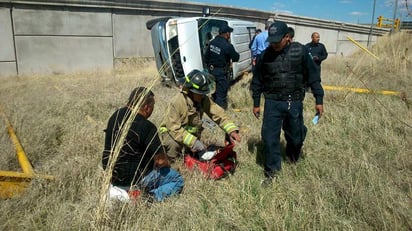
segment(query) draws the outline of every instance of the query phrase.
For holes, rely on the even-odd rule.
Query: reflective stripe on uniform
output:
[[[200,88],[200,86],[192,82],[193,83],[191,83],[193,88],[198,89]],[[185,78],[186,82],[190,83],[191,82],[188,76],[185,76]]]
[[[227,124],[223,126],[223,128],[226,133],[233,129],[237,129],[237,126],[232,122],[228,123]]]
[[[193,135],[189,133],[187,133],[184,138],[183,141],[184,144],[188,146],[190,146],[190,145],[194,139],[195,139],[197,138]]]
[[[160,127],[159,129],[159,133],[162,134],[168,131],[169,130],[165,127]]]
[[[194,134],[198,132],[198,128],[193,126],[186,125],[184,128],[185,128],[185,130],[192,134]]]

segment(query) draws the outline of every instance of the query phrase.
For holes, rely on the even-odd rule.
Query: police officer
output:
[[[315,64],[309,55],[305,46],[297,42],[291,42],[289,31],[285,22],[277,21],[269,26],[268,35],[268,41],[270,45],[258,59],[256,68],[254,72],[251,85],[253,101],[253,113],[258,119],[260,112],[260,99],[262,92],[265,98],[263,121],[261,133],[264,144],[265,159],[264,166],[265,179],[262,186],[267,186],[271,184],[272,180],[281,169],[280,138],[281,128],[283,128],[286,141],[286,155],[293,164],[301,157],[301,150],[306,134],[307,129],[304,124],[303,117],[303,102],[305,94],[304,87],[306,83],[310,86],[316,101],[315,111],[321,116],[323,112],[323,98],[324,92],[320,82],[320,74]]]
[[[197,70],[193,70],[185,77],[185,81],[181,92],[172,99],[169,108],[165,121],[161,126],[160,133],[162,133],[163,141],[168,151],[167,153],[171,159],[178,157],[186,147],[185,153],[190,152],[196,153],[205,151],[206,147],[201,140],[202,126],[202,120],[203,114],[207,114],[214,122],[220,126],[231,139],[240,142],[239,129],[225,113],[223,109],[211,100],[207,95],[210,91],[210,78],[207,73]]]
[[[321,63],[328,57],[328,53],[324,44],[320,43],[320,36],[318,32],[313,32],[311,36],[311,40],[313,40],[305,45],[312,58],[315,63],[319,68],[320,70]]]
[[[205,62],[207,65],[209,71],[215,78],[216,85],[216,89],[212,96],[214,101],[220,106],[226,110],[228,105],[227,99],[227,95],[230,84],[228,76],[230,69],[231,60],[233,62],[239,61],[240,54],[236,52],[233,46],[229,41],[231,32],[233,32],[233,28],[226,25],[219,28],[219,36],[216,36],[211,42],[207,50],[205,56]]]

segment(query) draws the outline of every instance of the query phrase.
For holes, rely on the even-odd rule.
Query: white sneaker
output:
[[[117,200],[123,202],[129,202],[130,200],[130,198],[128,192],[125,190],[116,186],[113,186],[111,183],[109,190],[109,198],[113,200]]]

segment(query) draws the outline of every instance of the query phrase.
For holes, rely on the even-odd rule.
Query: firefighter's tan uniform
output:
[[[197,108],[185,89],[173,98],[169,106],[168,115],[166,115],[165,121],[160,128],[160,133],[162,133],[163,141],[167,147],[169,157],[177,157],[181,152],[184,146],[191,148],[197,139],[199,139],[203,129],[202,124],[202,119],[203,113],[205,113],[228,134],[239,129],[230,119],[225,113],[223,109],[212,101],[208,96],[204,97],[201,104]]]

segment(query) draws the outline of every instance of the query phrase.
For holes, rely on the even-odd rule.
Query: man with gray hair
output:
[[[317,32],[313,32],[311,36],[311,40],[313,40],[305,45],[309,52],[312,58],[315,63],[319,67],[319,71],[321,71],[321,63],[328,57],[328,53],[324,44],[320,43],[320,34]]]

